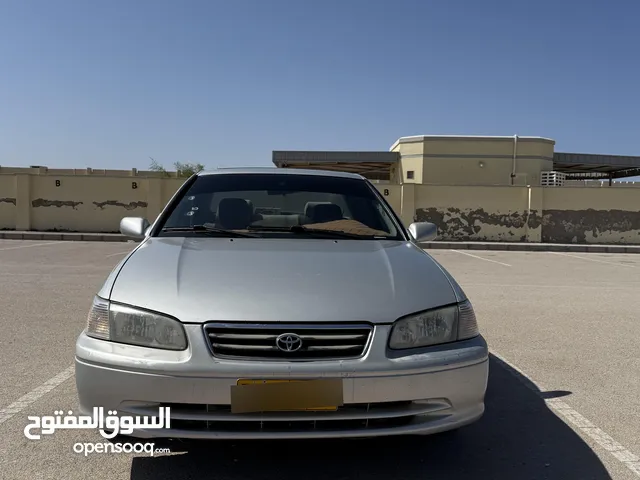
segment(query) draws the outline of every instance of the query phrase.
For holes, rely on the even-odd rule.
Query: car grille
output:
[[[364,324],[314,325],[258,324],[231,324],[209,323],[203,327],[206,337],[214,356],[234,359],[311,360],[358,358],[365,353],[373,330],[371,325]],[[287,341],[293,342],[291,351],[286,350]]]
[[[335,432],[349,430],[363,431],[399,427],[411,424],[418,416],[430,422],[450,415],[451,405],[446,400],[435,400],[419,403],[409,401],[373,403],[347,404],[335,411],[327,412],[274,412],[239,414],[232,414],[229,405],[163,403],[152,407],[141,406],[125,408],[126,414],[157,416],[157,407],[171,407],[171,429],[194,432],[215,432],[220,435],[229,434],[250,434],[322,432]]]

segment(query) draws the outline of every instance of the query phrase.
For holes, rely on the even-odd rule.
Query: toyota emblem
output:
[[[298,351],[302,346],[302,339],[297,334],[293,333],[283,333],[276,338],[276,345],[279,350],[285,352],[289,353]]]

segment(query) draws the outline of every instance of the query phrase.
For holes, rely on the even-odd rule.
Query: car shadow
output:
[[[217,480],[247,478],[299,480],[362,478],[400,479],[404,480],[423,479],[489,478],[494,479],[564,479],[573,478],[601,480],[611,478],[604,466],[588,445],[565,423],[548,408],[543,398],[558,398],[571,392],[540,392],[534,384],[513,374],[511,369],[495,357],[491,355],[489,384],[486,399],[486,411],[481,420],[460,430],[439,435],[356,440],[258,441],[183,443],[171,443],[172,455],[157,457],[134,457],[131,467],[131,480],[213,478]]]

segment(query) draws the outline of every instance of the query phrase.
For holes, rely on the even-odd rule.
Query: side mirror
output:
[[[409,227],[409,231],[417,243],[427,242],[433,240],[437,237],[437,227],[435,224],[428,222],[418,222],[412,223]]]
[[[126,217],[121,220],[120,225],[120,232],[125,236],[134,238],[139,239],[144,238],[150,225],[150,224],[146,218],[136,217]]]

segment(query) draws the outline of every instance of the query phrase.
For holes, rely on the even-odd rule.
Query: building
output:
[[[399,138],[386,152],[286,151],[273,151],[273,163],[280,168],[312,168],[356,172],[378,182],[387,182],[397,184],[466,185],[557,186],[592,180],[607,180],[608,185],[615,179],[640,175],[640,157],[554,152],[555,141],[549,138],[525,136],[484,136],[422,135]]]

